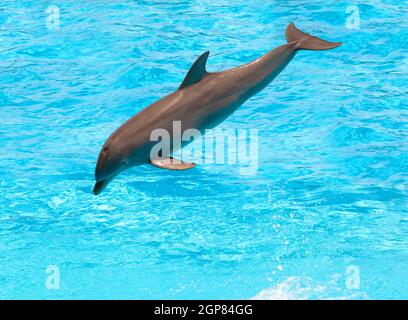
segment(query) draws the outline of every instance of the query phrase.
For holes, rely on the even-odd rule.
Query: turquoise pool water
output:
[[[346,1],[249,1],[148,1],[3,1],[0,9],[0,298],[128,298],[135,299],[170,298],[258,298],[351,299],[408,298],[408,214],[407,205],[408,137],[407,79],[408,65],[408,13],[406,1],[367,1],[363,4]],[[193,60],[209,48],[211,52],[208,64],[209,71],[223,70],[249,61],[285,42],[284,29],[293,20],[299,28],[329,40],[345,42],[342,47],[326,52],[300,52],[273,83],[242,106],[220,128],[259,129],[259,169],[254,176],[240,175],[237,165],[204,165],[185,172],[164,171],[147,165],[124,172],[98,198],[92,194],[94,167],[100,147],[109,134],[133,114],[178,87]]]

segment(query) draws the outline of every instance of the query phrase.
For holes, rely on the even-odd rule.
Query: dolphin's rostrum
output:
[[[224,120],[248,99],[268,85],[285,67],[295,55],[298,50],[325,50],[334,48],[342,44],[338,42],[329,42],[307,34],[297,29],[292,22],[286,29],[286,38],[288,43],[271,51],[254,61],[238,67],[221,72],[210,73],[206,72],[206,62],[209,55],[208,51],[201,55],[192,66],[178,90],[168,95],[149,106],[131,118],[116,130],[105,142],[99,155],[95,172],[96,183],[93,190],[94,194],[99,194],[110,181],[119,173],[133,166],[150,163],[158,167],[173,170],[182,170],[194,167],[194,164],[182,162],[169,162],[163,161],[163,157],[169,157],[172,152],[184,145],[172,146],[167,154],[161,154],[161,158],[151,159],[150,152],[157,142],[150,140],[151,134],[155,129],[160,128],[172,132],[173,121],[181,122],[181,132],[187,129],[194,128],[203,131],[214,127]]]

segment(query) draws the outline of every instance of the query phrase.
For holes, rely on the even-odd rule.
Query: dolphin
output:
[[[152,158],[151,151],[158,142],[151,139],[152,132],[156,129],[163,129],[171,133],[175,121],[179,121],[181,125],[181,132],[187,129],[194,128],[203,132],[216,126],[223,121],[248,99],[266,87],[286,66],[299,50],[327,50],[340,46],[342,42],[329,42],[298,30],[292,22],[287,28],[285,32],[287,43],[246,64],[224,71],[210,73],[206,71],[206,63],[209,55],[208,51],[203,54],[194,62],[180,86],[176,91],[166,96],[142,110],[127,121],[111,134],[102,147],[96,164],[95,175],[96,182],[93,189],[95,195],[99,194],[113,178],[123,171],[131,167],[149,163],[160,168],[172,170],[184,170],[195,167],[195,163],[188,163],[172,158],[171,153],[189,143],[174,144],[169,148],[163,148],[162,153]]]

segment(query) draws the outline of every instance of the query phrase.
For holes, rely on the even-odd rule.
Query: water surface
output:
[[[408,18],[406,1],[374,0],[359,4],[360,29],[349,29],[350,2],[340,1],[233,1],[123,1],[64,1],[55,3],[60,11],[59,29],[46,11],[50,1],[1,1],[0,8],[0,298],[127,298],[136,299],[167,298],[303,298],[307,299],[354,298],[408,298],[408,221],[407,198],[408,156],[407,68]],[[294,20],[301,29],[329,40],[345,42],[342,47],[326,52],[301,52],[271,85],[247,102],[220,127],[227,129],[259,129],[259,169],[255,176],[240,175],[238,165],[202,165],[186,172],[170,172],[147,166],[135,168],[121,175],[97,198],[92,193],[94,167],[100,147],[110,133],[136,112],[178,87],[192,62],[206,50],[211,50],[208,71],[218,71],[248,62],[284,43],[284,27]],[[60,287],[57,291],[46,288],[48,266],[59,267]]]

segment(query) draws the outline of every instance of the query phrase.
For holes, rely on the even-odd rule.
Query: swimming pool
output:
[[[232,299],[264,298],[269,299],[353,299],[408,298],[408,226],[407,193],[408,160],[407,55],[407,6],[397,0],[367,1],[364,5],[346,1],[272,1],[236,1],[214,2],[209,0],[173,1],[65,1],[61,3],[5,0],[0,5],[0,298],[29,298]],[[165,171],[149,166],[138,167],[121,174],[98,198],[92,194],[95,164],[100,147],[109,134],[132,115],[179,86],[192,62],[209,49],[208,71],[223,70],[252,60],[283,43],[285,27],[293,20],[301,29],[329,40],[345,42],[340,48],[325,52],[301,51],[273,83],[242,106],[219,127],[226,129],[257,129],[259,137],[259,167],[255,175],[241,175],[237,165],[200,164],[196,169],[181,172]]]

